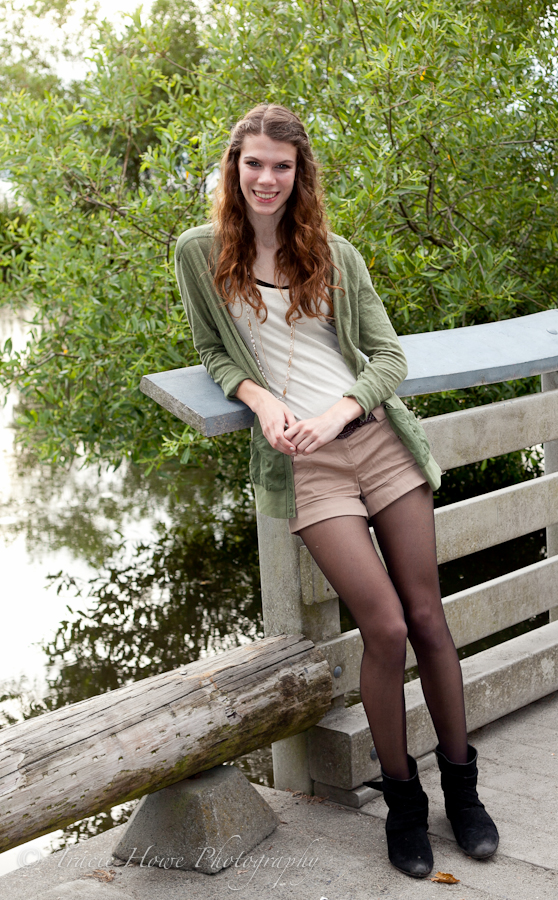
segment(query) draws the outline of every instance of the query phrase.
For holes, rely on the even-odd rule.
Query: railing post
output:
[[[320,603],[304,604],[302,597],[300,566],[300,555],[301,539],[290,534],[287,520],[273,518],[257,513],[257,521],[264,627],[265,636],[283,633],[300,633],[315,642],[340,635],[339,601],[336,597]],[[309,794],[313,793],[313,783],[309,773],[308,751],[306,732],[294,736],[272,744],[274,778],[275,788],[281,790],[290,789]]]
[[[558,440],[548,442],[544,443],[544,464],[545,474],[549,474],[558,471]],[[554,524],[546,528],[547,557],[558,555],[558,524]],[[541,374],[541,391],[547,391],[558,389],[558,371]],[[558,606],[554,606],[549,611],[549,622],[558,621]]]

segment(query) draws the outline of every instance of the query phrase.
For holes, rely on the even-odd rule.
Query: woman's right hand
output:
[[[296,446],[284,436],[285,430],[296,423],[296,418],[286,404],[276,398],[268,391],[249,379],[245,379],[239,386],[235,396],[243,402],[258,416],[263,434],[272,447],[287,455],[296,455]]]

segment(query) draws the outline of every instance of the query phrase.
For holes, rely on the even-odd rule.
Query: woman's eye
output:
[[[252,160],[246,160],[245,162],[248,167],[259,167],[260,163],[256,161]],[[288,170],[292,167],[287,164],[277,164],[276,168],[283,170]]]

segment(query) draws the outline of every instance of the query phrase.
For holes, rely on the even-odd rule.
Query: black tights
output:
[[[311,555],[349,609],[363,637],[364,650],[361,668],[361,695],[380,762],[387,775],[396,778],[408,778],[404,689],[405,648],[407,635],[415,652],[423,690],[442,751],[452,762],[467,762],[467,739],[461,670],[456,650],[444,616],[438,579],[432,494],[428,485],[422,485],[402,496],[373,517],[374,530],[387,567],[386,571],[374,548],[365,517],[339,516],[308,526],[299,532]]]

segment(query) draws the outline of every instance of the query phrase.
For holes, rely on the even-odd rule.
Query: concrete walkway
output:
[[[480,754],[480,795],[499,826],[501,838],[499,850],[492,860],[478,863],[464,856],[456,845],[445,817],[437,769],[433,766],[423,770],[421,780],[431,800],[430,831],[436,870],[453,874],[460,883],[449,885],[411,879],[393,869],[387,860],[384,828],[385,806],[381,795],[358,811],[262,787],[258,790],[278,813],[281,823],[275,832],[250,853],[254,865],[244,868],[228,868],[214,875],[180,871],[167,871],[135,865],[114,865],[110,854],[125,825],[54,855],[32,867],[22,868],[0,878],[0,900],[180,900],[219,900],[236,895],[245,900],[393,900],[489,900],[558,900],[558,692],[483,728],[470,737]],[[292,866],[285,870],[287,858]]]

